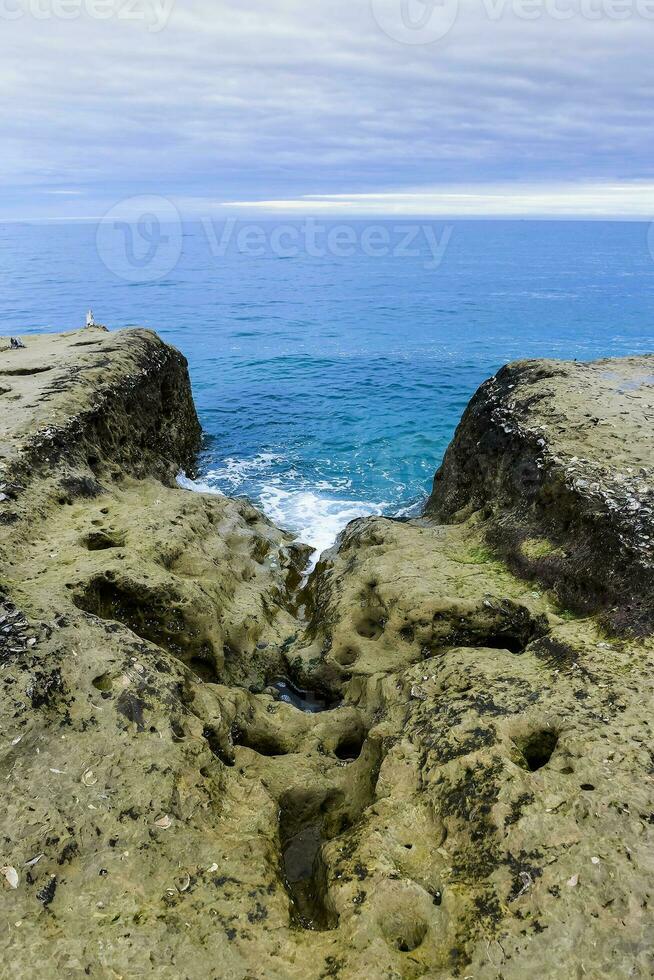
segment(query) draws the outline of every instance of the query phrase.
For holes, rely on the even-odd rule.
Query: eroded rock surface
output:
[[[654,537],[651,532],[654,518],[654,355],[592,362],[529,361],[509,365],[482,386],[469,405],[436,479],[427,512],[442,520],[458,519],[480,509],[493,519],[488,528],[494,544],[520,574],[540,577],[577,609],[604,613],[607,620],[623,633],[651,633],[654,626]]]
[[[244,501],[190,493],[174,486],[179,467],[191,467],[199,433],[183,358],[147,331],[83,331],[31,340],[24,351],[0,351],[1,408],[0,651],[2,806],[0,902],[4,959],[14,976],[215,978],[612,977],[654,973],[652,902],[654,814],[650,552],[638,545],[651,540],[651,429],[638,426],[654,412],[650,359],[583,365],[528,363],[509,367],[477,395],[448,454],[425,518],[407,523],[377,517],[354,522],[305,583],[306,550]],[[585,414],[631,427],[624,443],[599,437]],[[571,483],[579,460],[589,486]],[[559,392],[569,403],[553,423]]]

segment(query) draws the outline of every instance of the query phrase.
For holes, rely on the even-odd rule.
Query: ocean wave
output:
[[[392,515],[394,518],[407,520],[421,516],[425,507],[426,499],[425,497],[421,497],[409,505],[402,507],[395,511]]]
[[[261,509],[269,519],[279,527],[296,535],[301,542],[310,546],[313,550],[310,568],[314,567],[322,553],[333,546],[338,536],[348,523],[358,518],[382,515],[389,512],[390,503],[354,500],[338,496],[337,491],[343,487],[331,485],[326,481],[320,481],[320,491],[301,487],[286,489],[273,481],[261,483],[254,492],[252,487],[248,495]],[[177,477],[177,483],[181,488],[195,492],[226,496],[224,490],[218,485],[217,480],[227,479],[234,489],[241,488],[244,474],[251,477],[255,464],[260,471],[279,459],[272,454],[261,454],[254,460],[227,460],[224,467],[209,471],[202,479],[192,480],[182,471]]]
[[[289,490],[273,484],[262,486],[259,495],[260,504],[267,516],[276,524],[297,534],[301,541],[314,549],[313,565],[322,553],[333,546],[338,536],[349,522],[358,518],[376,515],[380,516],[387,511],[389,504],[385,502],[375,503],[320,494],[308,489]]]
[[[224,460],[221,466],[209,469],[205,474],[205,478],[211,485],[216,484],[226,483],[233,489],[238,489],[248,480],[258,476],[272,469],[277,464],[284,462],[284,457],[270,452],[262,452],[251,458],[238,459],[230,456]]]
[[[187,476],[185,472],[182,471],[177,474],[176,481],[180,488],[194,492],[211,494],[219,496],[226,496],[220,489],[204,480],[193,480]]]

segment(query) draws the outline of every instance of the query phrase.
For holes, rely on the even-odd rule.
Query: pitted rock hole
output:
[[[82,542],[85,548],[90,551],[96,551],[107,550],[122,547],[125,542],[125,536],[118,533],[109,531],[100,530],[90,532],[84,537]]]
[[[260,755],[268,757],[277,757],[287,755],[288,751],[284,744],[272,734],[246,730],[236,727],[232,731],[232,736],[233,744],[241,746],[250,749]]]
[[[292,706],[301,711],[311,713],[318,713],[330,710],[336,706],[337,702],[329,699],[321,692],[313,692],[296,688],[288,678],[280,677],[271,682],[270,686],[280,692],[279,700]]]
[[[227,744],[226,741],[217,730],[210,726],[204,726],[203,735],[212,754],[224,765],[231,769],[235,764],[234,755],[232,746]]]
[[[157,645],[187,665],[191,663],[196,672],[205,674],[201,678],[216,681],[216,674],[211,672],[210,667],[215,662],[213,650],[208,642],[204,641],[192,621],[187,621],[179,605],[175,605],[174,598],[163,591],[132,581],[115,581],[111,572],[94,577],[73,595],[73,601],[79,609],[105,620],[121,623],[141,638]]]
[[[338,921],[336,913],[326,904],[326,871],[321,854],[321,845],[334,835],[339,799],[339,794],[322,794],[310,791],[298,790],[289,792],[281,801],[279,829],[285,885],[292,903],[292,920],[295,925],[307,930],[326,931],[336,928]]]
[[[169,634],[182,633],[185,625],[181,619],[174,611],[158,608],[155,597],[124,584],[118,584],[103,576],[98,576],[88,583],[83,592],[74,597],[75,604],[81,609],[106,620],[113,620],[121,623],[143,638],[165,647],[170,647]]]
[[[359,656],[358,651],[347,646],[345,649],[341,650],[334,654],[334,658],[338,664],[344,667],[349,667],[354,665]]]
[[[531,733],[523,739],[516,739],[515,743],[522,755],[529,771],[536,772],[548,764],[558,744],[558,736],[555,732],[548,730],[542,730]]]
[[[191,658],[190,666],[199,679],[205,683],[216,684],[220,683],[220,678],[211,659],[198,656]]]
[[[433,617],[432,636],[429,643],[429,647],[464,647],[506,650],[514,654],[523,653],[531,642],[548,632],[548,625],[544,617],[535,617],[526,607],[508,600],[487,599],[476,608],[459,614],[455,608],[436,612]]]
[[[385,620],[381,617],[369,616],[359,622],[355,629],[358,635],[366,639],[375,640],[379,639],[383,634],[386,624]]]
[[[382,932],[388,944],[401,953],[408,953],[418,948],[423,942],[428,930],[427,923],[411,915],[408,908],[404,914],[397,913],[382,924]]]
[[[507,650],[512,653],[518,654],[523,652],[529,640],[517,635],[509,633],[500,634],[489,636],[480,640],[478,645],[485,648],[494,649]]]
[[[112,691],[113,685],[112,677],[108,672],[93,679],[92,683],[94,688],[104,694],[106,694]]]
[[[347,762],[352,762],[359,758],[362,751],[366,736],[364,732],[353,732],[345,735],[340,739],[336,747],[335,752],[336,757],[342,761]]]

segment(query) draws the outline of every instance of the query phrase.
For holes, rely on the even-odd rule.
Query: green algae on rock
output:
[[[0,344],[0,677],[4,790],[0,902],[3,954],[15,976],[207,978],[480,978],[652,976],[653,796],[650,707],[654,693],[651,587],[652,358],[584,365],[529,361],[505,369],[474,398],[444,463],[424,518],[405,523],[376,517],[353,522],[304,583],[305,549],[246,502],[180,490],[173,479],[180,467],[191,467],[200,436],[184,359],[149,331],[85,331],[31,338],[23,351]]]

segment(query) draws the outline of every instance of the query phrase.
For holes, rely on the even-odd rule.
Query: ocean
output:
[[[465,406],[478,386],[508,360],[536,357],[592,359],[654,350],[654,263],[651,231],[646,223],[514,221],[359,221],[342,223],[207,221],[176,225],[158,224],[156,211],[137,227],[92,222],[0,224],[0,274],[2,285],[1,333],[28,336],[30,332],[67,330],[83,325],[88,307],[111,329],[139,325],[153,328],[188,357],[196,404],[206,433],[197,488],[252,498],[277,524],[289,528],[319,551],[329,546],[347,521],[365,514],[407,514],[419,510]]]

